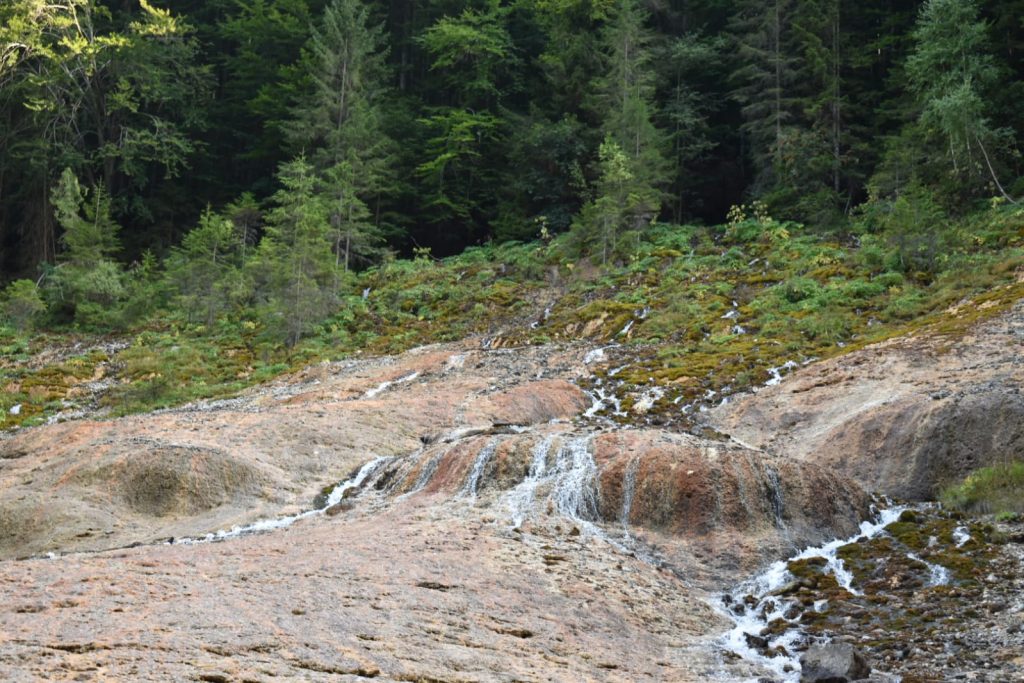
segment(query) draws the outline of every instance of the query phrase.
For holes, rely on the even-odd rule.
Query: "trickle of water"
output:
[[[971,536],[966,527],[962,526],[959,526],[954,529],[952,536],[957,548],[960,548],[971,540]]]
[[[371,399],[395,385],[411,382],[419,376],[420,372],[413,372],[395,380],[383,382],[376,387],[364,393],[363,398],[367,399]]]
[[[623,487],[623,505],[620,517],[620,523],[626,531],[627,537],[632,506],[635,493],[636,481],[640,463],[640,457],[635,457],[628,465],[625,472]]]
[[[635,323],[635,321],[631,319],[624,327],[616,336],[621,336],[628,335]]]
[[[766,466],[765,469],[765,474],[768,485],[768,499],[772,508],[776,528],[781,529],[785,529],[785,524],[783,519],[784,501],[780,480],[778,472],[775,468]]]
[[[378,457],[362,466],[354,477],[339,484],[334,488],[322,507],[293,515],[261,520],[245,525],[237,525],[227,530],[219,530],[201,537],[191,538],[183,538],[175,540],[175,544],[190,545],[226,540],[246,535],[286,528],[290,526],[299,520],[323,514],[326,509],[340,502],[350,490],[360,488],[368,478],[393,457]]]
[[[491,439],[479,452],[463,488],[460,492],[458,496],[475,500],[481,479],[482,479],[485,468],[494,455],[500,442],[498,439]]]
[[[765,384],[766,387],[773,386],[780,384],[783,378],[782,372],[797,368],[799,365],[793,361],[788,361],[781,366],[767,369],[771,376],[771,377]]]
[[[929,574],[929,578],[927,586],[931,587],[947,585],[950,581],[951,577],[950,571],[945,567],[927,561],[914,553],[908,553],[907,557],[912,560],[923,564],[928,568]]]
[[[350,490],[357,489],[363,486],[367,479],[375,473],[386,463],[390,462],[394,458],[386,456],[381,456],[367,463],[361,467],[356,476],[351,479],[341,483],[334,488],[328,496],[324,505],[324,509],[328,508],[341,502]]]
[[[436,471],[440,462],[445,454],[443,450],[433,456],[422,468],[413,487],[408,493],[404,494],[399,498],[404,498],[420,491],[425,488]]]

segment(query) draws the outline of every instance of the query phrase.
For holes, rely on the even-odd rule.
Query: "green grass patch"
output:
[[[1005,517],[1024,514],[1024,462],[1016,461],[996,465],[977,470],[969,475],[961,483],[950,486],[942,491],[940,498],[945,505],[971,513],[993,514]]]

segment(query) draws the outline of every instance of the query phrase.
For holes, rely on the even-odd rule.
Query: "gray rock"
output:
[[[824,645],[813,645],[801,658],[801,683],[845,683],[867,679],[871,674],[871,668],[861,654],[851,645],[844,643],[832,643]]]

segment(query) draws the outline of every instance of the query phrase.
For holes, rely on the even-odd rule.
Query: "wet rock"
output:
[[[766,638],[747,633],[745,637],[746,642],[749,647],[756,650],[761,650],[768,647],[768,641]]]
[[[922,334],[891,340],[794,371],[785,381],[711,411],[710,426],[751,444],[786,456],[817,462],[856,479],[868,489],[903,499],[930,500],[941,484],[961,478],[976,468],[996,463],[1006,454],[1024,451],[1024,394],[1019,390],[1023,379],[1019,362],[1020,339],[1016,331],[1024,321],[1024,304],[1018,303],[1011,311],[976,328],[960,340]]]
[[[863,657],[852,645],[845,643],[832,643],[824,645],[812,645],[801,658],[801,683],[845,683],[864,680],[871,675],[871,668]]]

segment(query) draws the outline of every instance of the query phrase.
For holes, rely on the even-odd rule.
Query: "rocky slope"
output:
[[[0,669],[8,680],[77,678],[247,680],[376,676],[397,680],[689,680],[742,677],[756,670],[750,663],[726,660],[713,644],[730,622],[712,607],[709,592],[755,568],[775,554],[855,527],[869,503],[861,487],[810,464],[788,462],[737,446],[654,430],[624,431],[580,417],[593,402],[574,382],[590,374],[585,347],[485,350],[467,344],[423,348],[399,357],[321,366],[232,400],[110,421],[77,421],[21,431],[0,441],[0,550],[7,559],[51,553],[53,557],[0,563],[4,600],[0,624],[11,637],[0,646]],[[192,542],[210,532],[298,513],[332,501],[326,512],[264,525],[288,528],[215,542]],[[358,488],[329,489],[367,464]]]
[[[796,654],[731,647],[726,636],[762,598],[737,594],[732,588],[773,560],[836,537],[855,536],[871,505],[870,490],[924,497],[940,477],[989,460],[1017,443],[1015,392],[1019,368],[1007,344],[1019,343],[1021,311],[1017,310],[965,340],[904,339],[811,367],[709,417],[717,430],[735,438],[713,440],[651,427],[630,430],[593,416],[596,398],[582,389],[602,357],[583,345],[487,349],[474,342],[427,347],[394,357],[317,366],[234,399],[116,420],[82,420],[10,433],[0,441],[0,675],[5,680],[344,680],[455,681],[590,680],[725,681],[791,678]],[[916,536],[897,548],[884,531],[882,548],[847,558],[865,585],[914,586],[935,562],[959,563],[944,610],[957,607],[956,595],[973,596],[974,566],[993,566],[1012,588],[1019,559],[1012,543],[970,560]],[[812,634],[858,641],[858,628],[890,628],[893,615],[859,619],[882,603],[845,601],[835,580],[790,566],[803,609],[792,615],[790,648]],[[881,637],[867,644],[876,663],[909,674],[918,665],[954,674],[947,659],[932,665],[930,645],[898,660]],[[971,641],[976,651],[996,653],[1023,606],[1006,599],[991,639]],[[932,640],[942,638],[924,619],[906,627]],[[978,665],[1009,673],[1011,664],[993,654]],[[856,605],[856,613],[818,609],[821,600]],[[865,573],[870,562],[895,569],[876,576]]]
[[[793,459],[815,462],[857,480],[871,490],[906,499],[923,500],[934,496],[938,487],[961,478],[972,470],[998,461],[1024,458],[1024,355],[1024,305],[1018,304],[1008,313],[974,328],[964,335],[921,334],[903,337],[802,368],[781,383],[722,406],[711,413],[710,424],[744,442]],[[948,311],[951,318],[970,314],[969,304]]]

